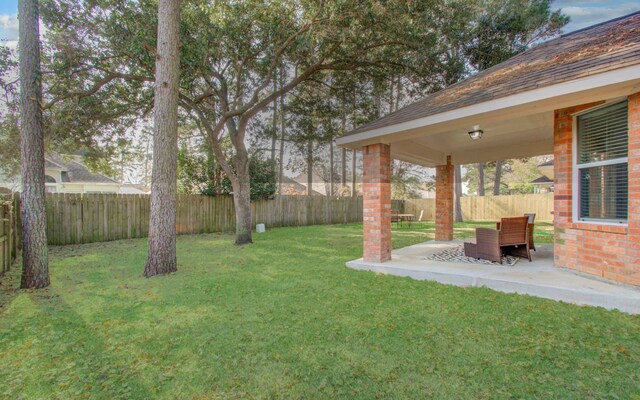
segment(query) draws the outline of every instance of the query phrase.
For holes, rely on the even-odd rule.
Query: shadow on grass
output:
[[[0,352],[3,362],[15,368],[0,368],[0,392],[9,398],[153,398],[152,394],[145,385],[138,380],[138,372],[125,358],[126,354],[117,355],[119,351],[117,342],[107,347],[108,338],[101,333],[103,327],[88,324],[63,298],[64,292],[58,293],[54,281],[52,287],[36,290],[18,290],[20,271],[12,271],[3,278],[0,299],[2,307],[1,315],[5,322],[0,330]]]

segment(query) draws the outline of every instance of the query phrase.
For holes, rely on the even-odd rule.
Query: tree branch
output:
[[[56,97],[47,103],[42,105],[42,110],[48,110],[61,101],[71,98],[79,97],[78,98],[91,96],[99,91],[103,87],[109,83],[117,79],[131,80],[147,82],[152,82],[156,79],[148,77],[137,75],[118,73],[113,72],[109,73],[96,83],[89,89],[85,91],[72,92]]]

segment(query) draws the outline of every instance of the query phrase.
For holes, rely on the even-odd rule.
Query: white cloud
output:
[[[0,39],[11,41],[16,41],[18,38],[18,21],[17,14],[9,15],[3,13],[0,17]]]
[[[606,2],[591,0],[560,0],[553,3],[554,8],[561,8],[564,13],[570,16],[571,20],[569,24],[564,28],[565,33],[580,29],[609,20],[635,12],[640,10],[640,6],[637,2],[619,1],[610,1]]]

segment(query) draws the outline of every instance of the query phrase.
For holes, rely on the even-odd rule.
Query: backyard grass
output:
[[[582,307],[525,296],[505,294],[481,288],[461,288],[347,269],[344,262],[361,256],[361,225],[353,225],[274,229],[255,237],[255,245],[234,247],[231,236],[215,234],[183,236],[178,239],[179,273],[145,280],[142,275],[146,251],[145,239],[51,248],[51,288],[40,291],[17,291],[18,273],[13,271],[0,280],[0,398],[47,399],[150,399],[296,398],[313,399],[432,398],[459,399],[530,398],[553,399],[640,399],[640,317],[589,307]],[[433,223],[393,228],[395,248],[432,238]],[[463,224],[455,231],[458,237],[473,235],[474,224]],[[536,240],[550,239],[550,226],[541,224]]]

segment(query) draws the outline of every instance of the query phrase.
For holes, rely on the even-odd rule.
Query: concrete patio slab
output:
[[[614,309],[633,314],[640,314],[640,289],[614,283],[563,268],[558,268],[553,265],[553,255],[552,246],[541,246],[533,254],[533,262],[522,259],[514,266],[505,266],[463,263],[426,260],[426,256],[461,245],[462,241],[444,242],[430,241],[392,251],[392,260],[384,263],[365,262],[361,259],[347,262],[348,267],[358,270],[364,270],[422,280],[429,280],[462,287],[485,287],[502,292],[524,294],[582,305],[597,306],[609,309]]]

